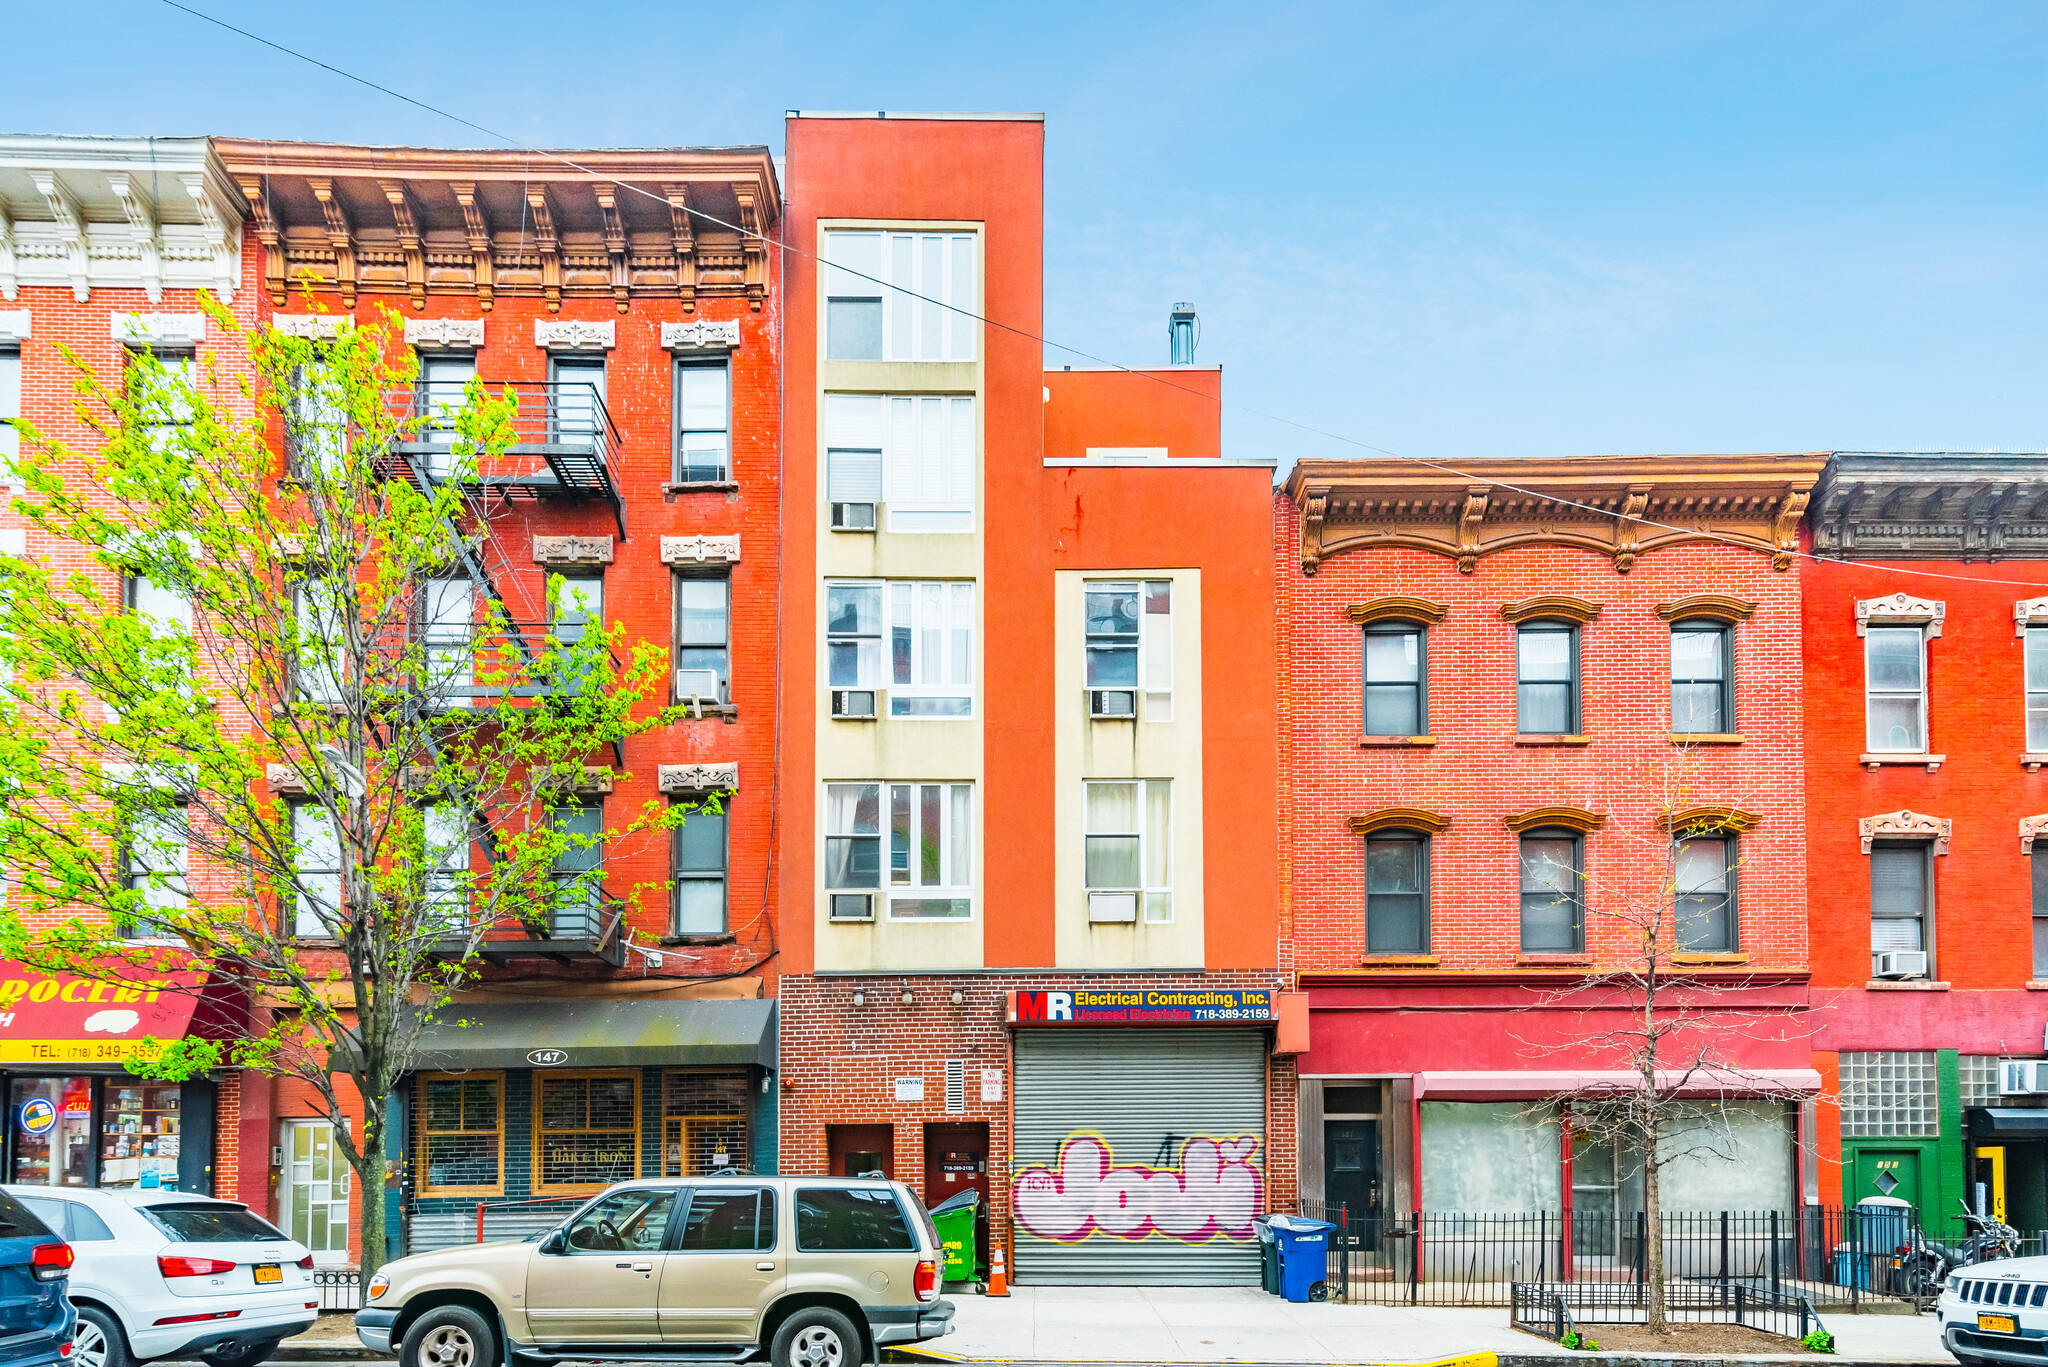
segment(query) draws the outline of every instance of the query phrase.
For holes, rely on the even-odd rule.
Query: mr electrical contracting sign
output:
[[[1008,994],[1008,1021],[1012,1024],[1064,1024],[1087,1025],[1139,1024],[1259,1023],[1273,1021],[1273,993],[1265,990],[1228,990],[1193,988],[1137,989],[1074,989],[1063,990],[1013,991]]]

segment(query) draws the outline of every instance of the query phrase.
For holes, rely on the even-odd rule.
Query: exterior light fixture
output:
[[[864,1007],[866,1001],[864,992],[856,991],[853,995],[852,1002],[855,1007]]]
[[[908,1006],[913,1004],[915,999],[912,990],[906,987],[901,994],[901,1001],[903,1005]]]
[[[961,990],[955,988],[951,994],[951,1002],[955,1005],[961,1005],[964,1000],[964,995]]]

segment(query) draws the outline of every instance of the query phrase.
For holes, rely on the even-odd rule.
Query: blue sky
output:
[[[1162,362],[1168,304],[1192,299],[1204,324],[1199,361],[1224,365],[1230,452],[1280,457],[1357,454],[1245,412],[1261,408],[1397,452],[1428,457],[1839,448],[2048,449],[2048,8],[2037,4],[1529,4],[535,5],[509,1],[304,6],[192,0],[200,8],[537,146],[779,142],[787,107],[1042,110],[1048,115],[1047,336],[1128,364]],[[481,141],[465,129],[257,47],[152,0],[116,0],[84,32],[61,6],[14,13],[0,128],[36,132],[199,133],[460,145]]]

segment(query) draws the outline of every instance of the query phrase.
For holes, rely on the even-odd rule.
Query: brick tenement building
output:
[[[769,856],[774,806],[779,432],[777,263],[766,239],[777,230],[781,192],[766,148],[576,152],[563,161],[519,153],[220,140],[215,144],[246,220],[256,321],[318,339],[342,316],[393,323],[419,360],[422,412],[457,403],[468,377],[519,398],[519,445],[494,480],[470,581],[450,580],[468,610],[436,610],[440,619],[476,622],[488,593],[537,641],[554,633],[545,584],[560,574],[603,619],[672,656],[672,699],[692,703],[690,719],[634,740],[560,803],[563,819],[614,829],[648,801],[723,802],[686,819],[681,837],[604,849],[602,881],[609,897],[652,884],[665,892],[553,918],[543,934],[512,924],[486,938],[480,979],[458,1002],[462,1022],[432,1030],[421,1067],[390,1099],[388,1211],[402,1220],[401,1252],[474,1236],[477,1203],[498,1203],[486,1227],[510,1234],[555,1221],[565,1205],[511,1205],[532,1198],[578,1199],[622,1178],[774,1166],[774,899]],[[346,1192],[319,1160],[325,1125],[303,1088],[245,1073],[234,1101],[244,1162],[233,1193],[337,1261],[348,1257],[359,1194]]]
[[[1726,1107],[1740,1167],[1666,1169],[1666,1208],[1793,1208],[1816,1178],[1800,1143],[1816,1088],[1805,1024],[1807,941],[1797,522],[1823,463],[1817,455],[1489,460],[1453,476],[1401,461],[1300,462],[1276,502],[1286,942],[1310,1006],[1309,1050],[1300,1057],[1301,1191],[1356,1213],[1401,1219],[1410,1211],[1579,1212],[1578,1256],[1613,1256],[1641,1206],[1640,1159],[1567,1136],[1549,1099],[1613,1076],[1618,1051],[1597,1041],[1624,998],[1585,980],[1628,958],[1641,918],[1662,917],[1666,968],[1687,982],[1687,1009],[1705,1025],[1669,1062],[1700,1052],[1745,1072]]]
[[[1036,116],[796,115],[789,120],[788,463],[783,591],[786,674],[782,819],[782,1165],[787,1172],[892,1173],[936,1204],[967,1187],[980,1191],[1019,1281],[1257,1282],[1252,1216],[1292,1201],[1292,1068],[1274,1049],[1277,970],[1273,628],[1268,467],[1221,455],[1218,373],[1185,366],[1140,374],[1042,369],[1043,124]]]
[[[108,604],[124,602],[124,580],[78,547],[31,530],[11,508],[17,418],[77,453],[96,451],[99,435],[76,416],[78,370],[62,353],[66,349],[102,383],[118,390],[133,356],[151,350],[170,367],[187,362],[214,377],[213,400],[231,412],[246,414],[247,354],[198,305],[204,289],[245,327],[257,316],[256,265],[241,248],[241,197],[205,139],[14,136],[0,137],[0,553],[26,556],[89,579]],[[176,1187],[198,1192],[235,1191],[239,1156],[234,1079],[163,1083],[128,1076],[119,1061],[137,1039],[223,1033],[233,1022],[213,1011],[203,975],[180,978],[199,995],[178,990],[120,1002],[117,986],[0,963],[0,1086],[5,1095],[4,1181],[26,1187]],[[125,1009],[126,1030],[112,1032],[101,1013],[110,1001]]]
[[[2048,842],[2036,840],[2048,819],[2048,535],[2048,456],[2021,454],[1839,452],[1832,459],[1808,514],[1815,561],[1803,566],[1810,903],[1819,1070],[1830,1080],[1820,1126],[1827,1164],[1822,1189],[1848,1203],[1886,1193],[1912,1201],[1927,1220],[1953,1220],[1959,1198],[1982,1196],[2009,1221],[2029,1230],[2048,1224],[2047,1069],[2001,1067],[2001,1060],[2041,1060],[2048,994]]]

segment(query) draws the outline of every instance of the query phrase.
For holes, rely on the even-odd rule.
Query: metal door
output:
[[[1250,1220],[1265,1211],[1265,1040],[1261,1032],[1221,1028],[1096,1029],[1052,1027],[1018,1031],[1015,1046],[1015,1274],[1020,1282],[1043,1284],[1257,1285],[1260,1255]]]
[[[1380,1198],[1380,1141],[1377,1120],[1341,1120],[1324,1122],[1325,1200],[1329,1206],[1344,1206],[1352,1245],[1376,1252]]]
[[[289,1121],[284,1126],[285,1175],[281,1185],[280,1220],[288,1235],[309,1248],[317,1266],[337,1266],[349,1263],[349,1167],[336,1144],[332,1125],[326,1121]]]

